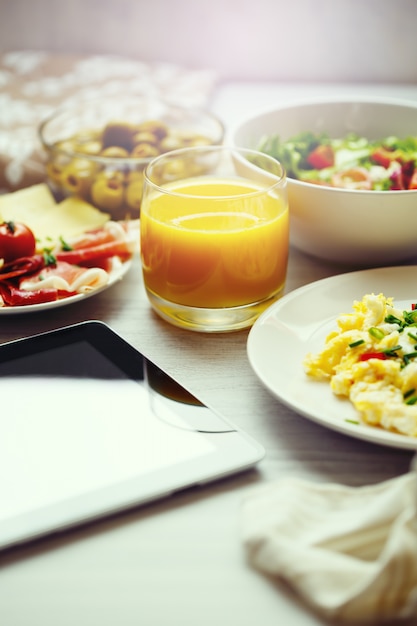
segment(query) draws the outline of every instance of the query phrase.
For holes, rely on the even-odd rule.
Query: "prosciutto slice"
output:
[[[19,288],[24,291],[33,291],[41,289],[54,289],[62,292],[81,293],[86,293],[90,291],[101,287],[107,284],[109,276],[107,272],[101,268],[96,267],[92,268],[85,268],[70,264],[64,261],[58,261],[56,265],[52,265],[45,267],[35,274],[20,281]]]

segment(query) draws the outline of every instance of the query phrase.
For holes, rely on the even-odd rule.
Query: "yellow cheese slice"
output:
[[[55,200],[48,186],[44,184],[39,184],[27,188],[21,189],[11,193],[0,195],[0,219],[3,221],[19,221],[31,227],[30,222],[35,221],[37,215],[47,213],[55,208],[56,204]]]
[[[102,227],[110,218],[108,214],[101,212],[90,204],[80,199],[74,197],[70,197],[55,205],[55,210],[43,214],[38,217],[33,229],[38,242],[38,248],[51,247],[51,243],[58,242],[61,238],[68,241],[87,231]]]
[[[24,223],[32,230],[36,237],[38,250],[45,248],[50,248],[61,239],[68,241],[88,230],[102,227],[110,218],[109,214],[104,213],[85,201],[75,197],[69,197],[57,204],[52,194],[46,184],[40,184],[1,196],[0,197],[0,220],[5,221],[18,221]]]

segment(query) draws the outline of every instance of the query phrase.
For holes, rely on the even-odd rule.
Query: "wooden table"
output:
[[[250,434],[266,448],[266,456],[257,469],[198,490],[187,491],[165,501],[6,553],[0,559],[0,625],[5,626],[202,626],[217,625],[308,626],[324,623],[303,607],[284,586],[266,579],[246,565],[240,537],[241,505],[243,497],[262,483],[277,480],[286,475],[299,476],[314,481],[338,482],[353,485],[371,484],[402,474],[409,469],[412,453],[362,442],[324,428],[296,414],[282,405],[269,394],[253,374],[246,355],[247,331],[228,334],[206,335],[178,329],[159,319],[151,310],[144,292],[139,263],[138,258],[124,280],[110,289],[83,302],[42,313],[1,318],[0,335],[1,342],[89,319],[102,319],[135,346],[164,367],[208,403]],[[289,87],[283,97],[283,87],[278,85],[254,86],[237,85],[220,88],[212,106],[227,121],[234,122],[231,113],[235,110],[244,115],[241,97],[245,93],[247,111],[254,107],[254,94],[258,93],[257,105],[262,106],[292,95],[295,89],[310,96],[311,87]],[[352,269],[332,266],[291,249],[286,292],[312,281]],[[396,95],[417,96],[417,88],[398,86]]]

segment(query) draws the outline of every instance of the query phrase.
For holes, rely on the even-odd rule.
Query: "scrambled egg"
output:
[[[387,298],[382,294],[368,294],[362,300],[353,302],[353,312],[341,315],[337,320],[337,329],[327,336],[323,350],[317,354],[308,354],[304,361],[305,372],[315,379],[328,381],[333,392],[338,396],[349,398],[365,423],[410,436],[417,437],[417,310],[412,309],[405,311],[396,308],[392,298]]]

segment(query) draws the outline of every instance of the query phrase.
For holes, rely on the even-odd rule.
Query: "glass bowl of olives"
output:
[[[39,127],[39,137],[44,150],[47,182],[58,202],[69,196],[76,196],[108,214],[115,220],[137,219],[140,213],[143,179],[143,171],[152,158],[166,152],[183,147],[203,145],[217,145],[222,143],[224,138],[224,127],[221,121],[208,111],[185,107],[155,98],[145,96],[130,98],[102,98],[58,110],[45,119]]]

